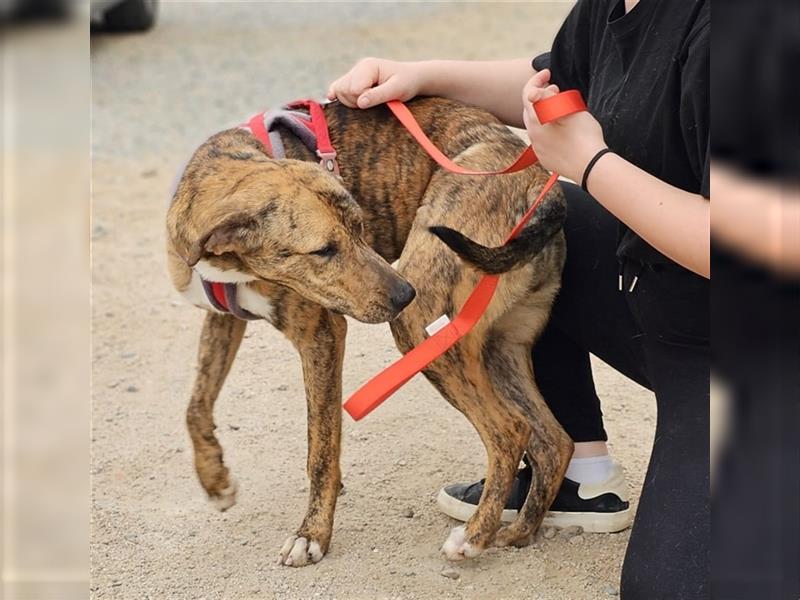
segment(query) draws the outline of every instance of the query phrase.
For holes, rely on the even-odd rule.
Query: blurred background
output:
[[[301,96],[321,95],[327,82],[365,54],[397,57],[502,58],[546,50],[571,2],[420,4],[304,3],[6,0],[0,6],[3,75],[2,184],[2,556],[4,598],[147,597],[153,564],[145,558],[157,548],[168,550],[161,574],[175,569],[178,555],[205,551],[177,532],[160,539],[154,531],[180,529],[187,516],[166,506],[200,501],[185,453],[180,412],[191,374],[174,377],[162,364],[164,355],[191,362],[197,324],[184,307],[173,306],[162,268],[158,223],[174,171],[203,137],[259,109]],[[800,191],[800,87],[795,80],[800,56],[800,16],[795,2],[730,0],[714,7],[712,236],[714,247],[712,294],[715,378],[713,398],[714,598],[799,598],[800,535]],[[625,538],[580,550],[566,544],[523,564],[542,598],[611,596]],[[641,391],[601,374],[609,404],[612,434],[635,477],[646,462],[651,411],[640,408]],[[415,467],[426,466],[425,486],[476,473],[480,461],[465,460],[458,451],[444,457],[449,469],[438,475],[377,417],[373,430],[347,438],[357,451],[370,451],[371,438],[388,437]],[[312,587],[257,587],[275,575],[258,564],[243,564],[252,573],[241,593],[259,596],[308,592]],[[393,567],[391,561],[380,568],[397,571],[388,590],[417,578],[443,598],[452,592],[422,567]],[[246,534],[257,524],[240,520],[213,534],[234,534],[249,554],[273,555],[272,541],[261,547]],[[110,490],[158,497],[166,485],[177,485],[177,497],[122,509]],[[156,597],[202,597],[204,586],[170,582],[168,574]],[[262,453],[259,430],[240,440],[244,464]],[[250,406],[246,396],[255,376],[230,392],[231,414]],[[89,584],[89,506],[94,500],[94,584]],[[402,468],[392,455],[378,480],[364,482],[380,495],[387,475]],[[480,572],[457,593],[481,595]],[[471,432],[465,428],[446,434],[471,448]],[[137,514],[166,513],[171,525],[130,516]],[[291,503],[302,502],[301,476],[291,482]],[[399,400],[386,409],[387,420],[406,416]],[[224,435],[235,441],[239,426],[228,413]],[[90,442],[94,435],[94,498],[90,498]],[[152,345],[141,340],[167,337],[177,330],[178,342]],[[270,350],[262,345],[246,359],[256,366]],[[641,432],[625,432],[631,415],[646,424]],[[432,394],[420,388],[407,393],[414,414],[416,398]],[[90,429],[90,384],[94,378],[94,434]],[[269,516],[289,528],[297,514]],[[608,552],[611,560],[589,563],[585,556]],[[498,579],[519,577],[494,563]],[[371,369],[394,357],[381,349]],[[434,521],[414,524],[418,534],[428,526],[443,534]],[[355,539],[361,523],[342,524]],[[117,452],[118,440],[135,441],[127,451]],[[443,409],[431,421],[440,423],[453,417]],[[94,256],[94,292],[90,287],[90,257]]]

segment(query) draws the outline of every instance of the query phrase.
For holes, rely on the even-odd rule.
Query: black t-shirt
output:
[[[660,179],[683,190],[709,197],[709,147],[710,143],[709,76],[710,0],[642,0],[626,15],[623,0],[579,0],[557,34],[550,53],[533,59],[536,70],[550,66],[553,81],[563,90],[579,89],[586,100],[590,111],[601,124],[607,145],[620,156]],[[620,242],[616,254],[649,263],[667,263],[672,262],[620,223]]]

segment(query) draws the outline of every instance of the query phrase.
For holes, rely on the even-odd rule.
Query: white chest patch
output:
[[[195,306],[217,312],[221,312],[212,306],[208,299],[204,290],[200,276],[194,271],[192,271],[192,276],[189,284],[186,289],[181,292],[181,296],[189,303]]]
[[[246,285],[237,285],[237,297],[239,305],[251,313],[271,321],[273,316],[274,307],[269,299],[255,291]]]
[[[270,300],[244,284],[238,284],[236,289],[238,305],[256,316],[262,317],[270,321],[272,320],[274,308]],[[204,289],[200,275],[197,272],[193,271],[190,283],[181,295],[187,302],[195,306],[220,313],[209,301]]]
[[[212,265],[207,260],[201,260],[193,267],[206,281],[224,283],[244,283],[256,280],[256,278],[250,275],[245,274],[238,271],[232,270],[223,271]]]

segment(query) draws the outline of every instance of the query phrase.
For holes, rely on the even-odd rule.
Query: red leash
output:
[[[469,332],[480,319],[491,301],[499,280],[498,275],[484,275],[453,320],[363,385],[344,403],[344,407],[354,420],[359,420],[368,414],[429,364],[444,353]],[[424,133],[410,111],[401,101],[389,101],[388,107],[419,144],[440,166],[453,173],[469,175],[495,175],[511,173],[525,169],[539,160],[529,146],[514,163],[504,169],[493,171],[471,171],[455,163],[442,153]],[[558,119],[587,109],[578,90],[570,90],[536,103],[534,108],[541,123],[548,123]],[[538,206],[558,179],[558,173],[553,173],[534,202],[509,234],[506,243],[518,235],[533,215]]]

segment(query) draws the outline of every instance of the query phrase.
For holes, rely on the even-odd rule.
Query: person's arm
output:
[[[418,95],[440,96],[485,108],[509,126],[522,127],[522,101],[519,92],[534,72],[528,59],[514,59],[499,61],[466,61],[436,60],[416,62],[400,62],[374,58],[367,58],[360,61],[349,71],[330,85],[327,98],[337,98],[346,105],[352,107],[367,108],[393,99],[408,100]]]
[[[653,247],[682,266],[704,277],[710,277],[710,254],[709,239],[710,211],[709,202],[700,195],[681,190],[649,174],[615,154],[605,154],[595,165],[589,176],[587,186],[592,196]],[[577,182],[581,181],[587,165],[597,152],[606,147],[601,126],[589,112],[581,112],[547,125],[540,124],[532,107],[533,103],[558,93],[558,87],[549,84],[550,71],[545,70],[532,77],[523,91],[524,109],[523,118],[531,141],[543,166]]]
[[[481,107],[490,112],[507,125],[522,128],[522,100],[519,93],[526,83],[535,73],[528,58],[499,61],[455,61],[439,60],[422,63],[424,85],[420,94],[440,96]]]
[[[710,202],[698,194],[692,194],[670,185],[649,174],[614,153],[602,157],[592,170],[588,179],[587,188],[593,197],[643,239],[663,254],[684,267],[706,278],[710,277],[710,248],[709,244]]]
[[[771,269],[776,273],[797,278],[800,273],[800,186],[755,178],[723,164],[711,164],[711,185],[715,191],[716,201],[712,208],[711,232],[715,242],[747,259]]]

